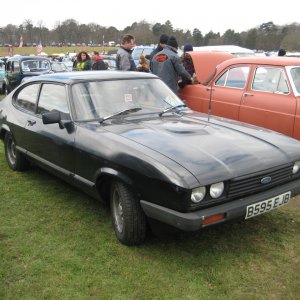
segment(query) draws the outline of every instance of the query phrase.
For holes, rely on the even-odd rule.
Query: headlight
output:
[[[204,187],[199,187],[192,190],[191,198],[191,201],[195,203],[198,203],[204,199],[206,192],[206,188]]]
[[[293,168],[292,173],[295,174],[299,172],[300,168],[300,161],[296,161],[293,166]]]
[[[220,197],[224,190],[224,184],[223,182],[219,182],[219,183],[212,184],[210,187],[210,195],[212,198],[216,198]]]

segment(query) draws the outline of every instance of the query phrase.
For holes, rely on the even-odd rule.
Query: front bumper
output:
[[[142,200],[140,202],[143,209],[147,217],[149,217],[185,231],[196,231],[204,227],[242,217],[245,217],[247,206],[276,196],[283,193],[290,191],[292,197],[300,194],[300,179],[299,179],[260,193],[222,204],[192,212],[184,213],[178,212],[168,208]],[[203,224],[203,220],[208,217],[223,213],[225,214],[225,218],[212,224],[207,225]]]

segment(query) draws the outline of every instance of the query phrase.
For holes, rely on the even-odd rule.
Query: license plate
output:
[[[284,205],[288,203],[291,196],[291,191],[284,193],[270,199],[266,200],[247,206],[247,209],[245,219],[248,219],[267,212],[274,209]]]

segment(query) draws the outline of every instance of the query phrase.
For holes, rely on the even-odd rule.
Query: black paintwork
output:
[[[43,124],[42,118],[33,114],[29,114],[15,107],[12,102],[15,91],[0,102],[0,135],[3,140],[6,131],[12,132],[19,150],[37,164],[98,198],[105,178],[117,178],[132,187],[139,199],[143,200],[143,207],[146,211],[146,203],[151,203],[163,208],[181,212],[200,209],[191,206],[190,193],[193,188],[222,181],[226,182],[235,178],[245,176],[285,165],[291,165],[300,158],[300,142],[277,133],[250,125],[243,125],[235,121],[212,117],[208,120],[206,115],[186,109],[179,114],[171,111],[161,116],[152,114],[135,117],[128,115],[107,120],[101,123],[97,121],[83,122],[75,122],[71,120],[59,120],[59,115],[46,116],[47,124]],[[151,81],[155,76],[150,74],[130,72],[106,72],[82,72],[51,74],[31,79],[17,89],[21,89],[29,82],[58,82],[68,87],[75,82],[99,80],[125,80],[129,78],[143,78]],[[292,195],[300,192],[293,186]],[[266,197],[275,193],[270,188],[270,194],[265,192]],[[296,178],[288,178],[284,183],[298,179]],[[223,203],[231,201],[224,196]],[[205,207],[210,207],[209,202]]]

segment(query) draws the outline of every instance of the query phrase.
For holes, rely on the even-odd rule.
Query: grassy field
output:
[[[89,52],[96,51],[103,52],[107,52],[110,50],[115,49],[117,48],[107,47],[81,47],[75,46],[77,47],[45,47],[43,48],[43,52],[48,53],[46,54],[51,55],[55,53],[68,53],[75,52],[77,53],[81,51],[85,51]],[[25,55],[33,54],[35,55],[37,54],[36,47],[21,47],[23,48],[14,47],[14,54]],[[0,56],[7,56],[8,54],[8,48],[6,47],[0,47]]]
[[[245,300],[262,299],[300,299],[300,197],[292,199],[287,206],[250,220],[225,224],[219,227],[214,227],[195,234],[183,234],[166,238],[150,236],[144,245],[137,247],[127,247],[120,244],[115,238],[109,212],[99,203],[72,187],[39,169],[35,168],[23,173],[10,171],[5,161],[3,143],[0,142],[0,293],[0,299],[185,299],[241,299]]]

